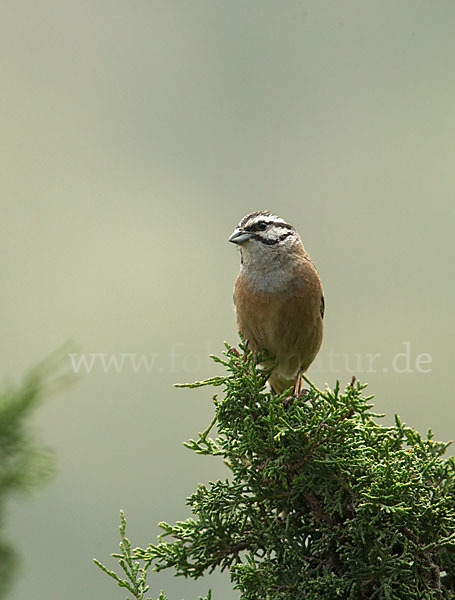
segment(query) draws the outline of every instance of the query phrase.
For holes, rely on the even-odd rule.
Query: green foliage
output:
[[[147,571],[151,564],[151,560],[144,561],[144,565],[141,567],[139,561],[134,561],[131,552],[131,545],[129,540],[126,536],[126,519],[123,511],[121,511],[121,517],[120,532],[121,538],[120,547],[121,553],[112,555],[118,559],[119,564],[127,579],[123,579],[114,572],[108,569],[96,559],[93,560],[97,566],[116,581],[119,586],[125,588],[129,591],[139,600],[145,600],[145,594],[150,587],[146,584],[146,579]],[[167,600],[165,596],[161,593],[158,600]]]
[[[9,589],[17,560],[15,552],[5,537],[3,526],[6,501],[15,493],[33,490],[48,478],[52,472],[52,457],[49,451],[36,445],[29,428],[29,420],[32,412],[43,396],[60,385],[63,379],[55,379],[50,383],[49,374],[55,369],[61,358],[60,353],[41,364],[30,372],[21,386],[17,388],[8,388],[0,393],[0,598],[5,597]]]
[[[226,346],[225,359],[213,358],[226,368],[228,374],[188,386],[214,385],[223,388],[223,398],[214,397],[215,416],[209,427],[187,446],[199,454],[220,456],[232,472],[229,479],[201,485],[187,501],[195,517],[174,524],[160,523],[163,532],[159,543],[146,549],[136,548],[132,553],[134,559],[157,571],[172,568],[176,574],[195,579],[217,568],[228,569],[235,589],[239,591],[241,600],[315,600],[352,599],[429,600],[455,598],[455,460],[443,457],[448,444],[434,441],[430,430],[425,438],[396,418],[394,426],[380,425],[362,385],[354,381],[342,391],[338,383],[333,390],[320,391],[307,380],[310,389],[301,394],[272,395],[266,388],[267,373],[257,367],[257,358],[241,345],[240,350]],[[208,437],[215,424],[218,430],[216,440]]]
[[[129,540],[126,536],[126,518],[124,512],[121,510],[120,537],[121,535],[120,550],[122,552],[111,555],[118,559],[118,563],[127,579],[123,579],[113,571],[104,566],[100,561],[94,559],[95,564],[103,571],[117,582],[118,586],[127,589],[138,600],[153,600],[150,598],[145,599],[145,595],[149,588],[146,582],[147,572],[151,565],[152,559],[146,559],[142,561],[135,560],[132,553],[131,544]],[[162,590],[157,600],[168,600]],[[211,593],[210,590],[208,596],[198,600],[211,600]]]

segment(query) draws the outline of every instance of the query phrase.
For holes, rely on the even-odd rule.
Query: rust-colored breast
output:
[[[305,371],[314,359],[321,344],[323,330],[321,308],[322,288],[319,277],[311,261],[304,259],[294,270],[291,280],[283,288],[272,292],[254,289],[243,269],[238,275],[235,287],[235,297],[238,328],[248,341],[251,349],[258,351],[265,350],[276,358],[283,375],[291,377],[299,370]]]

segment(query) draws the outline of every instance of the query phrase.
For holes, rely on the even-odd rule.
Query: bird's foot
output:
[[[302,398],[307,395],[310,391],[309,389],[303,388],[303,381],[304,381],[301,375],[300,371],[299,371],[296,378],[296,382],[294,386],[293,394],[298,398]]]
[[[245,363],[247,361],[248,353],[248,347],[249,341],[250,340],[246,339],[244,345],[244,352],[243,359]]]

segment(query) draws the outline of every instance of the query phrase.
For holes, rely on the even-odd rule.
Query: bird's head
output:
[[[281,218],[268,211],[259,211],[247,215],[241,220],[229,238],[229,241],[239,245],[244,260],[246,258],[251,260],[263,262],[288,252],[300,238],[298,233],[294,227]]]

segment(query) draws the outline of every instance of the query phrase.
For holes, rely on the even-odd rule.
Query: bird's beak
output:
[[[251,234],[239,228],[236,228],[229,238],[228,242],[229,241],[236,244],[241,244],[245,242],[249,239],[251,238]]]

